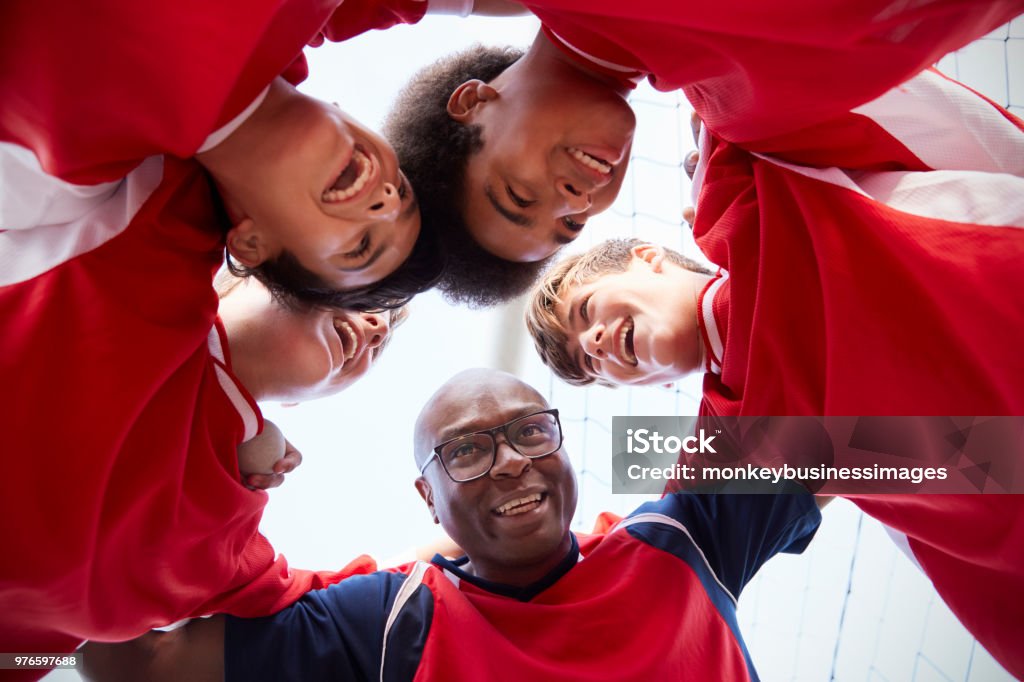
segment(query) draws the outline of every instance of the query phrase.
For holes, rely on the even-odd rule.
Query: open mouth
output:
[[[634,323],[632,318],[627,318],[620,327],[618,334],[617,345],[620,351],[620,357],[629,364],[635,367],[638,363],[635,353],[634,342]]]
[[[325,203],[338,203],[347,201],[359,195],[364,188],[372,178],[375,165],[373,161],[358,144],[353,150],[351,159],[332,184],[323,193],[322,198]]]
[[[523,514],[538,508],[546,497],[546,493],[535,493],[506,503],[491,511],[496,515],[503,517],[509,517]]]
[[[583,165],[598,172],[603,175],[610,175],[613,168],[613,164],[601,158],[594,156],[574,147],[570,147],[567,152]]]
[[[359,336],[353,326],[345,318],[335,318],[333,324],[336,332],[342,344],[343,356],[346,362],[352,359],[356,355],[360,345]]]

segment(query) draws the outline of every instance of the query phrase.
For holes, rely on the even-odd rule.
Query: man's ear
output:
[[[421,476],[415,480],[415,486],[418,492],[427,505],[435,524],[439,524],[439,521],[433,500],[433,492],[431,487],[424,477]]]
[[[228,231],[226,239],[227,249],[233,258],[248,268],[255,268],[270,258],[272,256],[270,246],[262,233],[251,218],[243,218]]]
[[[457,87],[450,97],[447,106],[447,112],[452,119],[462,123],[471,122],[472,118],[481,103],[497,99],[499,95],[495,88],[477,79],[473,79],[463,83]]]
[[[648,264],[654,272],[661,272],[666,254],[663,246],[648,243],[635,246],[631,249],[632,256]]]

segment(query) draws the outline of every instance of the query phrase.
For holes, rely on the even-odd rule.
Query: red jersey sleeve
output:
[[[332,15],[323,28],[318,37],[311,41],[311,45],[317,45],[324,39],[334,42],[341,42],[370,30],[383,30],[401,24],[413,24],[419,22],[427,12],[428,4],[426,0],[345,0]]]
[[[124,0],[100,0],[88,3],[58,1],[54,3],[19,2],[5,8],[0,28],[0,100],[0,139],[33,150],[46,172],[74,184],[93,184],[122,178],[145,158],[158,154],[192,157],[209,135],[242,112],[278,74],[295,83],[306,76],[302,50],[329,21],[328,37],[337,40],[414,17],[412,0],[391,9],[377,8],[364,0],[344,4],[335,18],[338,0],[311,3],[294,0],[229,0],[214,3],[186,0],[135,3]]]

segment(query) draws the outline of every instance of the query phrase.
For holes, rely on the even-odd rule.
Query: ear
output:
[[[272,256],[271,249],[265,237],[251,218],[243,218],[227,232],[226,243],[230,255],[245,266],[254,269]]]
[[[648,243],[635,246],[631,250],[633,257],[648,264],[654,272],[661,272],[666,254],[663,246]]]
[[[457,87],[450,97],[447,106],[447,112],[452,119],[462,123],[470,122],[478,108],[482,103],[495,100],[499,96],[497,90],[491,86],[477,79],[473,79],[463,83]]]
[[[433,500],[433,492],[431,487],[424,477],[421,476],[415,480],[415,486],[418,492],[427,505],[435,524],[440,524]]]

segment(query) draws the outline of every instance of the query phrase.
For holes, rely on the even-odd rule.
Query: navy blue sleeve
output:
[[[224,653],[225,681],[257,681],[374,680],[379,679],[383,636],[387,617],[406,575],[379,572],[368,575],[351,577],[335,585],[308,593],[293,605],[271,616],[249,619],[228,616],[226,620]]]
[[[725,587],[736,597],[767,559],[780,552],[801,553],[813,537],[822,519],[813,496],[805,492],[790,494],[715,494],[675,493],[660,500],[642,505],[631,516],[642,513],[655,513],[668,516],[682,524],[702,552],[711,568]],[[686,542],[679,534],[673,534],[674,541]]]

